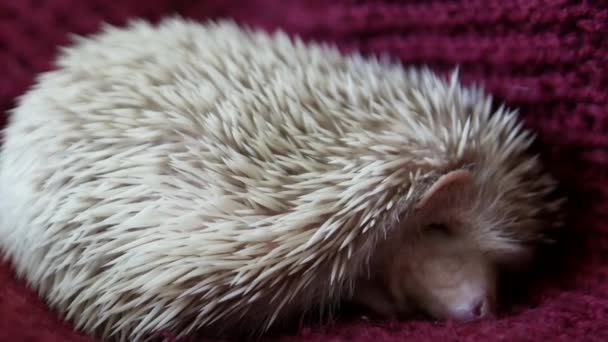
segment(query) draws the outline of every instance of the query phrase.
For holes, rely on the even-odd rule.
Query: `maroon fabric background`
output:
[[[497,320],[464,325],[436,324],[429,322],[372,322],[353,317],[345,317],[324,328],[311,325],[297,332],[282,334],[285,341],[404,341],[451,340],[484,341],[490,340],[527,341],[543,339],[608,342],[608,1],[477,0],[464,2],[446,1],[249,0],[210,0],[206,1],[136,0],[111,1],[93,0],[0,0],[0,116],[2,124],[16,97],[26,91],[36,73],[51,68],[57,45],[66,43],[69,33],[91,33],[104,21],[120,25],[129,17],[137,16],[155,20],[164,15],[178,13],[194,18],[231,17],[241,22],[266,29],[281,28],[306,38],[335,42],[346,51],[357,49],[367,53],[387,52],[407,63],[424,63],[443,73],[459,64],[465,82],[480,83],[500,100],[520,109],[527,126],[539,131],[538,149],[571,200],[564,245],[549,252],[523,286],[506,288],[508,301]],[[7,264],[0,264],[0,341],[84,342],[93,340],[73,331],[70,325],[62,322],[14,275]]]

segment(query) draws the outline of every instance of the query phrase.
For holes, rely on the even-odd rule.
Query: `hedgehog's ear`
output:
[[[414,208],[418,210],[427,209],[441,209],[445,207],[452,207],[455,205],[459,205],[464,204],[463,201],[466,202],[466,198],[473,186],[473,178],[470,172],[466,170],[456,170],[447,173],[438,178],[436,182],[431,185],[422,195]]]

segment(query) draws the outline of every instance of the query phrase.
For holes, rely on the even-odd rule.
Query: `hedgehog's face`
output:
[[[482,223],[466,209],[467,203],[475,202],[475,190],[470,185],[470,173],[457,171],[446,175],[439,180],[425,193],[417,206],[414,222],[408,221],[408,228],[416,227],[416,229],[407,229],[398,246],[383,259],[374,279],[362,281],[357,287],[354,300],[378,314],[388,316],[400,316],[419,311],[438,319],[452,319],[460,321],[469,321],[493,315],[496,299],[498,265],[520,262],[526,253],[497,251],[480,244],[478,233],[472,227]]]
[[[406,314],[413,310],[421,311],[437,319],[454,319],[460,321],[468,321],[486,317],[493,314],[496,295],[496,266],[487,256],[476,248],[475,244],[467,240],[467,236],[458,236],[457,228],[450,227],[451,222],[426,225],[416,238],[412,238],[394,257],[388,266],[384,281],[387,286],[386,290],[393,303],[392,315]]]

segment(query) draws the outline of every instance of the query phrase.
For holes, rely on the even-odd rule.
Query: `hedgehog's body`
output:
[[[523,154],[532,139],[519,130],[515,115],[502,110],[491,114],[490,100],[477,90],[462,88],[455,79],[447,83],[428,72],[380,63],[354,55],[344,57],[331,48],[292,42],[283,34],[273,36],[245,31],[228,22],[201,25],[172,19],[156,27],[141,23],[124,30],[110,29],[65,51],[59,60],[59,70],[45,74],[34,89],[22,98],[5,132],[0,169],[0,243],[18,271],[53,306],[84,330],[133,342],[163,329],[182,334],[205,326],[262,330],[278,318],[296,315],[315,305],[330,305],[348,296],[354,283],[365,277],[366,268],[396,258],[399,237],[436,219],[467,220],[467,241],[488,263],[509,257],[540,237],[541,215],[556,209],[553,203],[542,202],[553,186],[536,161]],[[467,206],[457,218],[441,215],[446,195],[428,188],[446,174],[448,179],[467,179]]]

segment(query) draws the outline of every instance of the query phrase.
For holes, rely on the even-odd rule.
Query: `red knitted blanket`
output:
[[[345,51],[357,49],[366,53],[388,53],[409,64],[426,64],[440,72],[448,71],[459,65],[464,81],[480,84],[500,101],[519,108],[527,126],[539,132],[537,148],[571,200],[567,211],[568,223],[562,235],[565,242],[551,249],[522,283],[505,279],[504,298],[508,299],[496,320],[463,325],[426,322],[375,322],[356,317],[344,317],[325,327],[310,326],[282,337],[286,341],[419,341],[480,340],[528,341],[544,339],[566,341],[608,341],[608,1],[474,0],[470,1],[318,0],[129,0],[115,1],[93,0],[1,0],[0,5],[0,125],[4,124],[7,112],[31,84],[36,73],[50,68],[58,46],[67,43],[69,34],[95,32],[102,21],[120,25],[132,16],[156,20],[162,16],[177,13],[193,18],[231,17],[240,22],[270,30],[278,27],[305,38],[335,42]],[[74,331],[70,325],[61,321],[13,274],[8,264],[0,264],[0,341],[51,341],[72,342],[93,340]]]

